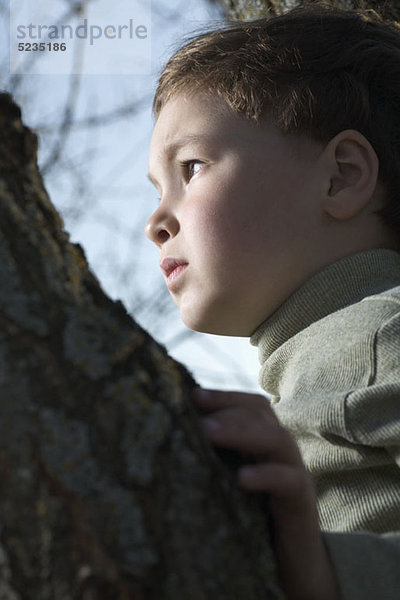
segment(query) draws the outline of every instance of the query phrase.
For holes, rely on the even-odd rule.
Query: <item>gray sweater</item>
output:
[[[251,337],[251,343],[258,346],[261,365],[260,384],[271,397],[274,408],[281,422],[297,440],[305,463],[313,478],[317,493],[321,527],[337,572],[344,600],[400,600],[400,254],[392,250],[378,249],[351,255],[321,270],[298,289]]]

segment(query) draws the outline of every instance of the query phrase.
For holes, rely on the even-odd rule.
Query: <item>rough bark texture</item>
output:
[[[198,427],[198,416],[187,400],[194,383],[190,375],[129,317],[121,303],[108,299],[89,270],[80,246],[72,245],[45,191],[36,164],[36,137],[21,123],[19,110],[4,93],[0,97],[0,469],[0,600],[210,600],[261,600],[282,598],[275,581],[274,565],[268,540],[267,514],[258,497],[242,494],[236,487],[231,469],[214,453]]]
[[[224,10],[226,17],[233,20],[250,20],[270,15],[279,15],[304,4],[310,4],[319,0],[217,0]],[[325,4],[341,7],[347,9],[373,9],[380,13],[383,17],[389,20],[400,21],[400,0],[328,0]]]

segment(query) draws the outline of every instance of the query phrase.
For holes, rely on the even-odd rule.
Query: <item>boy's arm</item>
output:
[[[258,463],[243,467],[238,471],[239,483],[245,490],[269,493],[274,533],[275,551],[281,583],[288,600],[337,600],[341,598],[336,576],[324,538],[319,528],[315,496],[311,479],[304,466],[296,443],[290,435],[279,423],[266,398],[260,395],[204,390],[197,389],[194,395],[194,402],[203,410],[209,413],[204,419],[204,426],[213,445],[235,449],[245,454],[252,454]]]
[[[381,535],[364,532],[357,532],[353,533],[322,533],[333,561],[339,582],[343,600],[397,600],[400,596],[400,532],[390,533]]]
[[[372,366],[368,386],[358,387],[346,396],[345,408],[346,414],[347,439],[351,443],[384,450],[391,455],[400,470],[400,383],[399,379],[400,367],[399,342],[400,312],[391,316],[380,326],[371,342]],[[324,533],[323,535],[333,561],[340,584],[341,592],[344,600],[392,600],[400,598],[400,530],[383,534],[377,534],[366,532],[342,533]],[[398,501],[398,484],[394,480],[393,499],[394,507],[400,512]],[[382,298],[366,300],[366,301],[383,303]],[[381,490],[376,489],[377,496]]]

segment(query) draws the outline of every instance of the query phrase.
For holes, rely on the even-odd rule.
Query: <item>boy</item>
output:
[[[275,19],[236,24],[195,37],[172,57],[161,74],[153,105],[156,120],[150,150],[150,176],[160,192],[160,204],[147,223],[146,234],[160,248],[160,265],[170,292],[186,325],[195,330],[224,335],[248,336],[259,348],[261,385],[272,397],[272,408],[262,396],[201,390],[194,399],[209,414],[203,421],[212,443],[255,456],[254,464],[238,469],[239,484],[248,490],[269,493],[274,530],[274,543],[282,585],[289,600],[400,599],[400,100],[400,31],[372,14],[365,15],[318,6],[295,10]]]

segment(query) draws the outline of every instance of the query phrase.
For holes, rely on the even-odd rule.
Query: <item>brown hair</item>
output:
[[[216,94],[225,100],[232,110],[255,122],[267,115],[283,133],[305,134],[319,141],[326,142],[344,129],[356,129],[370,141],[379,158],[379,177],[386,189],[387,200],[384,208],[377,213],[400,235],[400,26],[385,22],[373,11],[349,11],[330,7],[318,3],[293,10],[281,16],[246,22],[234,22],[191,38],[169,59],[160,77],[153,104],[153,112],[156,118],[165,104],[174,94],[204,92]]]

